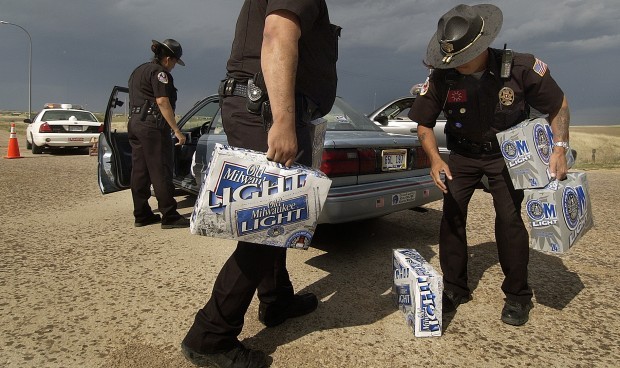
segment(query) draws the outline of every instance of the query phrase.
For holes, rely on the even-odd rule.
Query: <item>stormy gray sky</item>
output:
[[[177,113],[183,114],[200,98],[215,92],[219,81],[224,76],[236,19],[243,0],[61,0],[0,0],[0,20],[20,25],[30,33],[32,40],[32,109],[38,111],[45,102],[61,102],[81,104],[93,111],[103,111],[112,87],[126,84],[130,73],[137,65],[151,57],[150,46],[152,39],[175,38],[183,45],[185,67],[177,66],[173,72],[179,93]],[[489,1],[504,10],[504,25],[492,47],[502,48],[505,42],[515,51],[532,53],[548,64],[552,74],[564,90],[571,106],[572,124],[620,124],[620,102],[618,96],[620,53],[620,4],[617,0],[501,0]],[[393,98],[407,94],[411,86],[425,79],[427,73],[421,62],[440,16],[458,3],[479,4],[475,2],[444,0],[327,0],[332,22],[343,27],[339,50],[338,70],[339,74],[338,93],[360,111],[368,113],[376,106]],[[0,24],[0,43],[2,47],[0,62],[0,109],[28,110],[28,36],[16,26]]]

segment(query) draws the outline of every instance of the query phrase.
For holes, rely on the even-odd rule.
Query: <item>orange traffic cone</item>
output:
[[[18,140],[15,131],[15,123],[12,123],[11,126],[9,142],[7,156],[4,156],[4,158],[9,159],[20,158],[24,158],[20,154],[18,143]]]

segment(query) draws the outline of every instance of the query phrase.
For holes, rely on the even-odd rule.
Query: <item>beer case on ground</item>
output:
[[[305,166],[296,164],[288,168],[280,164],[267,160],[264,153],[224,145],[216,144],[208,169],[203,179],[190,221],[190,230],[192,234],[223,238],[281,247],[307,249],[310,243],[331,184],[331,180],[321,172]]]
[[[588,184],[586,173],[568,173],[566,180],[560,181],[554,180],[543,189],[524,190],[527,216],[530,224],[530,247],[537,250],[559,253],[567,252],[594,224]]]
[[[415,249],[393,249],[393,274],[394,280],[392,292],[399,309],[403,312],[407,324],[413,331],[415,337],[427,337],[442,336],[442,309],[441,298],[443,290],[443,278]]]
[[[515,189],[543,188],[552,181],[549,170],[549,162],[553,148],[553,134],[549,124],[545,118],[527,119],[513,127],[496,134],[502,154],[506,163],[513,185]],[[575,160],[570,149],[566,151],[568,168],[572,167]]]

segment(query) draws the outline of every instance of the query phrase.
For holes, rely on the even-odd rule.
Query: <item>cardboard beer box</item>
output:
[[[406,323],[413,331],[415,337],[423,337],[442,336],[442,307],[441,300],[443,289],[443,278],[415,249],[393,249],[393,270],[394,282],[392,291],[399,309],[404,313]]]
[[[282,247],[308,249],[332,181],[321,172],[305,166],[296,164],[288,168],[283,165],[267,160],[264,153],[224,145],[216,144],[209,166],[202,183],[190,220],[190,230],[192,234],[223,238]]]
[[[587,232],[594,224],[587,177],[585,173],[567,173],[567,180],[559,181],[555,180],[542,189],[535,189],[525,190],[526,210],[531,228],[530,233],[530,247],[534,249],[558,253],[567,252],[583,234]]]
[[[546,119],[542,118],[526,120],[511,128],[496,134],[498,139],[501,151],[509,171],[515,189],[543,188],[552,181],[549,170],[549,163],[553,147],[553,136],[551,128]],[[570,149],[566,151],[568,168],[572,167],[575,160]]]

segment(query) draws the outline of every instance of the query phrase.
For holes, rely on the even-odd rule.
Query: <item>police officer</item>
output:
[[[511,325],[521,325],[527,322],[531,305],[532,291],[528,283],[528,263],[529,259],[528,234],[521,216],[521,205],[524,197],[523,190],[514,190],[495,134],[521,122],[528,117],[528,105],[548,116],[555,141],[549,169],[552,176],[562,179],[566,178],[567,166],[565,151],[568,147],[569,108],[564,94],[552,77],[546,64],[530,54],[514,53],[488,47],[500,31],[503,18],[501,10],[494,5],[458,5],[442,16],[438,23],[438,29],[428,45],[425,63],[432,69],[409,114],[410,118],[418,123],[418,135],[423,147],[431,159],[431,174],[437,186],[444,192],[443,213],[440,227],[439,254],[444,280],[443,311],[451,312],[471,298],[467,275],[467,253],[466,224],[469,200],[484,174],[487,176],[496,214],[495,233],[499,259],[505,277],[501,287],[506,297],[500,320]],[[446,132],[450,154],[447,164],[440,157],[433,128],[442,109],[447,119]]]
[[[151,49],[154,55],[152,60],[137,67],[132,73],[129,79],[129,93],[131,112],[128,125],[128,136],[132,151],[131,189],[134,206],[135,227],[139,227],[161,222],[161,229],[188,227],[190,222],[177,212],[177,203],[174,197],[174,186],[172,180],[173,167],[171,129],[178,141],[177,145],[183,145],[186,139],[177,126],[174,110],[177,98],[177,90],[174,85],[171,73],[176,64],[185,65],[181,59],[182,53],[181,45],[175,39],[167,39],[162,42],[152,41]],[[154,190],[161,216],[153,213],[148,201],[151,195],[151,184]]]
[[[239,16],[230,57],[227,64],[227,77],[220,86],[223,124],[230,145],[266,152],[266,158],[289,166],[299,157],[298,162],[309,165],[312,159],[312,145],[308,122],[329,112],[335,99],[337,79],[336,74],[337,44],[340,27],[331,25],[325,0],[245,0]],[[197,366],[236,367],[266,367],[266,358],[264,352],[246,349],[238,340],[244,321],[244,316],[256,290],[260,301],[258,319],[268,327],[277,326],[289,318],[298,317],[314,311],[319,302],[313,293],[295,294],[286,267],[286,249],[272,246],[239,242],[236,249],[221,270],[215,282],[210,300],[198,313],[181,346],[186,358]]]

